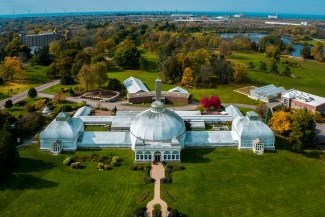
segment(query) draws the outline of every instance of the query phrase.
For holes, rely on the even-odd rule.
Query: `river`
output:
[[[227,39],[233,38],[238,35],[244,36],[249,38],[253,41],[257,43],[259,42],[261,38],[266,36],[269,34],[257,33],[223,33],[219,35],[221,36],[221,38]],[[299,57],[301,57],[300,51],[303,49],[303,45],[299,44],[292,43],[292,40],[288,37],[282,37],[283,41],[287,44],[291,44],[294,49],[291,53],[289,53],[290,56]],[[323,52],[324,54],[325,56],[325,47]],[[311,48],[312,50],[312,47]]]

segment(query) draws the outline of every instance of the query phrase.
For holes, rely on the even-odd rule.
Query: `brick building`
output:
[[[318,112],[324,115],[325,113],[325,98],[323,97],[318,96],[314,95],[304,92],[292,89],[285,92],[281,95],[281,100],[284,105],[290,108],[295,109],[302,109],[306,108],[314,113]]]

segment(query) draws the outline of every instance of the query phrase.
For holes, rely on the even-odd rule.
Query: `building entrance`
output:
[[[157,152],[154,153],[154,159],[156,162],[160,162],[161,160],[161,153],[157,151]]]

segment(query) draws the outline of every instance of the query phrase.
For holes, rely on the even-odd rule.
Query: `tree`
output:
[[[29,98],[33,98],[37,97],[37,94],[38,96],[37,90],[33,87],[29,89],[28,92],[28,96]]]
[[[246,66],[244,64],[240,63],[235,63],[233,66],[233,78],[234,82],[238,83],[242,83],[246,79],[248,74],[247,71]]]
[[[7,56],[14,57],[14,56],[19,57],[24,60],[28,60],[30,57],[30,48],[29,48],[21,42],[19,37],[14,37],[11,42],[8,43],[4,50],[7,55]]]
[[[124,68],[135,68],[139,67],[139,60],[141,55],[135,44],[130,40],[127,39],[119,44],[114,54],[114,59],[118,65]]]
[[[47,46],[45,46],[35,53],[31,61],[32,63],[33,64],[47,66],[51,64],[53,60],[52,59],[51,55],[49,53],[49,47]]]
[[[20,119],[17,121],[15,129],[16,134],[22,136],[24,139],[33,135],[37,132],[43,127],[44,123],[44,116],[39,113],[33,112],[29,112]]]
[[[274,112],[272,117],[269,122],[269,126],[278,134],[283,135],[288,135],[288,134],[291,130],[291,117],[289,112],[281,111],[276,111],[278,112]]]
[[[211,96],[210,98],[206,97],[203,97],[200,102],[201,106],[206,110],[215,109],[219,109],[221,105],[221,99],[220,101],[219,97],[215,96]]]
[[[278,67],[276,61],[272,61],[270,68],[270,72],[274,73],[278,73]]]
[[[193,78],[192,69],[188,67],[186,68],[185,68],[182,78],[181,84],[186,87],[193,87],[193,80],[194,80]]]
[[[279,47],[272,45],[270,45],[266,47],[266,51],[265,52],[267,57],[271,58],[275,61],[279,61],[280,59],[280,51]]]
[[[304,148],[309,147],[313,147],[315,142],[315,129],[316,125],[315,123],[313,114],[308,110],[306,109],[302,109],[293,113],[291,117],[292,121],[292,129],[289,135],[289,140],[293,147],[293,150],[299,152],[303,151]]]
[[[261,61],[260,60],[259,66],[259,70],[263,72],[267,71],[267,66],[265,62]]]
[[[11,99],[7,99],[9,100],[5,101],[4,107],[7,108],[11,108],[13,105],[13,103]]]
[[[283,72],[284,75],[290,77],[291,75],[291,70],[289,66],[286,66]]]
[[[17,158],[19,157],[12,134],[8,131],[4,129],[0,129],[0,177],[0,181],[3,181],[8,174],[12,171],[17,162]]]
[[[148,63],[147,59],[141,56],[139,59],[139,63],[140,69],[144,71],[148,65]]]
[[[109,77],[108,82],[107,88],[111,90],[120,91],[123,87],[123,86],[119,80],[115,78],[110,78]]]
[[[317,42],[311,52],[312,57],[316,60],[318,61],[322,61],[324,60],[324,56],[323,52],[324,48],[323,44],[321,42]]]
[[[21,60],[17,57],[6,57],[3,63],[1,64],[0,69],[0,73],[2,78],[7,81],[9,80],[13,80],[16,75],[22,74],[23,70],[23,64]]]
[[[161,69],[162,78],[163,82],[168,83],[175,83],[175,81],[179,81],[181,79],[181,75],[180,68],[177,61],[178,60],[174,57],[170,56],[163,62]]]
[[[311,49],[308,45],[304,45],[303,49],[300,51],[300,53],[304,60],[305,59],[310,59],[312,58],[311,53]]]
[[[229,41],[222,41],[220,45],[219,44],[220,53],[225,56],[227,56],[231,54],[231,42]]]
[[[255,66],[253,62],[251,61],[249,62],[247,67],[249,68],[247,69],[254,70],[255,68]]]
[[[83,65],[79,72],[78,77],[80,82],[80,86],[86,90],[86,91],[100,87],[103,84],[107,81],[107,67],[105,63],[103,62],[97,62],[99,63],[91,64],[87,64]]]

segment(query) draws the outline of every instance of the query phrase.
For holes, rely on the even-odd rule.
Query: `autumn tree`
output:
[[[8,81],[9,80],[13,80],[15,75],[16,76],[23,73],[23,64],[21,60],[17,57],[6,57],[3,63],[1,64],[0,69],[0,74],[3,79]]]
[[[312,58],[311,54],[311,50],[309,46],[308,45],[304,45],[303,49],[300,51],[300,53],[304,60],[305,59],[310,59]]]
[[[291,117],[292,121],[292,129],[289,135],[289,140],[293,147],[293,150],[300,152],[305,148],[314,146],[315,136],[315,129],[316,125],[314,120],[314,116],[309,110],[305,109],[301,109],[293,113]]]
[[[246,79],[248,74],[247,71],[246,66],[244,64],[240,63],[235,63],[233,66],[233,78],[234,82],[238,83],[242,83]]]
[[[208,97],[203,97],[200,102],[201,106],[206,110],[213,109],[219,109],[221,105],[221,101],[219,97],[217,96],[211,96],[210,98]]]
[[[280,59],[280,51],[279,47],[273,45],[269,45],[268,47],[267,45],[265,52],[267,57],[274,59],[272,60],[279,61]]]
[[[323,52],[324,48],[323,44],[321,42],[317,42],[311,52],[311,56],[316,60],[318,61],[322,61],[324,60],[324,56]]]
[[[225,56],[227,56],[231,54],[231,42],[229,41],[222,41],[219,46],[220,53]]]
[[[193,80],[194,80],[193,78],[192,69],[188,67],[186,68],[185,68],[182,78],[181,84],[186,87],[192,87],[193,85]]]
[[[269,126],[278,134],[283,135],[288,135],[291,129],[291,119],[290,114],[289,112],[281,111],[276,111],[278,112],[274,112],[272,117],[269,122]]]

